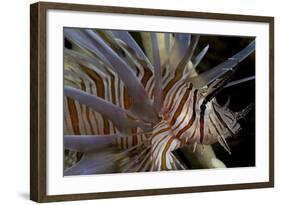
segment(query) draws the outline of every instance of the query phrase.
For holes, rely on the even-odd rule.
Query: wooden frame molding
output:
[[[194,12],[133,8],[72,4],[40,2],[30,5],[30,75],[31,79],[30,90],[30,119],[31,121],[30,134],[30,199],[37,202],[50,202],[55,201],[78,200],[123,197],[170,194],[216,191],[229,190],[274,187],[274,17],[255,16]],[[47,195],[46,189],[47,185],[46,178],[46,130],[46,114],[46,104],[47,100],[46,91],[46,23],[46,14],[49,9],[76,11],[133,14],[143,15],[164,16],[207,19],[260,22],[269,23],[269,32],[270,36],[269,49],[270,86],[269,90],[270,94],[270,122],[269,126],[270,130],[269,137],[270,162],[269,171],[270,176],[268,182],[219,185],[191,187],[142,190],[124,191],[96,193],[61,195]]]

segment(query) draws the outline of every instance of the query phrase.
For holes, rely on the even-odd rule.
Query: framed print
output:
[[[30,183],[31,200],[43,202],[168,194],[274,187],[274,79],[274,17],[163,10],[39,2],[31,5],[30,28],[31,98]]]

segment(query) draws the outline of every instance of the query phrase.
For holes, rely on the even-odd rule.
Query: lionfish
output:
[[[138,172],[168,170],[181,170],[189,168],[174,154],[174,151],[187,145],[193,145],[195,150],[197,145],[211,145],[217,142],[230,154],[230,150],[226,139],[237,134],[241,128],[237,120],[246,115],[250,108],[246,108],[240,112],[234,112],[229,109],[229,100],[223,107],[216,101],[216,95],[223,89],[228,86],[248,80],[244,79],[230,82],[236,70],[235,66],[255,51],[255,40],[239,52],[213,68],[199,74],[196,69],[208,50],[209,44],[194,57],[194,52],[199,40],[200,36],[195,34],[167,33],[160,34],[153,32],[146,33],[150,48],[146,52],[128,31],[64,28],[64,38],[71,43],[72,49],[64,47],[64,138],[65,160],[69,162],[64,171],[64,175],[74,175],[122,172]],[[160,44],[160,38],[165,43]]]

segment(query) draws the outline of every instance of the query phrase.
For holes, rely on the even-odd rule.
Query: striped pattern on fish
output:
[[[72,43],[73,49],[64,49],[64,84],[65,88],[64,105],[64,135],[82,135],[97,136],[118,134],[116,138],[107,145],[119,148],[111,153],[107,153],[111,160],[118,162],[119,172],[168,170],[186,169],[184,165],[174,156],[173,151],[187,144],[212,144],[218,141],[229,153],[230,151],[225,139],[236,134],[241,129],[237,121],[237,114],[232,112],[227,106],[220,106],[214,97],[208,98],[215,88],[212,84],[213,81],[201,88],[196,85],[196,76],[195,67],[199,62],[192,63],[194,50],[199,39],[199,35],[176,34],[174,38],[172,34],[165,34],[167,59],[161,62],[156,54],[149,59],[127,31],[107,31],[87,29],[75,29],[67,28],[64,33],[66,38]],[[98,173],[95,168],[85,171],[77,172],[78,164],[67,170],[67,174],[76,173]],[[111,114],[99,107],[95,102],[104,102],[105,100],[108,106],[115,111]],[[157,36],[151,34],[151,41],[153,45],[153,52],[160,52],[157,45]],[[84,153],[84,157],[79,164],[88,163],[91,153]],[[223,83],[223,78],[226,73],[224,69],[217,74],[218,81]],[[156,66],[160,66],[160,81],[156,79]],[[202,59],[207,49],[204,49],[195,60]],[[126,129],[121,118],[128,122]],[[89,95],[96,96],[90,103]],[[157,96],[157,88],[162,92]],[[118,123],[117,115],[121,117]],[[104,164],[111,161],[104,160]],[[125,78],[127,72],[129,77]],[[76,172],[71,172],[72,168]],[[73,148],[74,151],[80,151]]]

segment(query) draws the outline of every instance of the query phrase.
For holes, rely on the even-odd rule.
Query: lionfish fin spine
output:
[[[128,115],[127,111],[119,107],[118,107],[111,103],[101,98],[94,95],[91,95],[86,92],[71,87],[65,86],[64,89],[64,95],[65,95],[77,101],[82,104],[84,104],[89,107],[90,107],[99,113],[103,115],[113,122],[113,123],[117,128],[120,132],[129,133],[130,133],[130,129],[141,125],[140,122],[134,121],[128,118],[127,115]]]
[[[193,146],[193,153],[195,153],[196,149],[198,143],[196,141]]]
[[[254,41],[250,43],[250,44],[235,55],[210,70],[207,71],[201,74],[200,75],[189,79],[191,83],[193,83],[194,86],[198,88],[198,89],[208,85],[209,84],[215,80],[222,76],[229,71],[233,71],[232,70],[236,65],[247,57],[252,53],[255,51],[255,41]]]
[[[120,39],[125,42],[128,46],[134,50],[138,56],[139,57],[144,60],[147,64],[151,65],[152,64],[151,63],[142,50],[132,37],[129,33],[130,32],[124,31],[115,31],[113,30],[112,32],[115,37]],[[150,66],[150,67],[151,68],[153,66]]]
[[[154,73],[155,82],[154,83],[154,106],[158,114],[161,110],[163,105],[162,83],[162,74],[160,58],[158,42],[157,37],[155,33],[151,33],[151,37],[153,53],[153,57]]]
[[[253,80],[255,80],[255,76],[251,76],[249,77],[248,77],[234,81],[230,82],[223,87],[225,88],[230,87],[235,85],[239,85],[239,84]]]
[[[100,148],[105,147],[112,143],[119,137],[122,135],[116,134],[112,135],[64,135],[64,141],[63,139],[64,144],[64,148],[75,151],[80,152],[87,152]]]
[[[230,154],[231,154],[230,148],[228,144],[223,136],[219,136],[217,137],[218,141],[223,148]]]
[[[206,54],[209,48],[209,45],[207,45],[195,58],[193,64],[193,65],[194,70],[202,60],[203,58]]]
[[[229,95],[225,104],[222,109],[225,110],[229,107],[230,103],[230,98]]]

